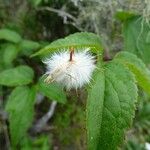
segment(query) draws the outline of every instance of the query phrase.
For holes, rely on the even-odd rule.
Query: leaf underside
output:
[[[115,150],[122,142],[124,137],[124,133],[125,129],[129,128],[132,122],[132,120],[134,116],[135,107],[135,103],[137,100],[137,89],[133,75],[122,65],[118,63],[114,62],[111,62],[107,64],[106,63],[104,71],[97,70],[97,72],[94,77],[94,82],[89,92],[87,106],[87,126],[88,142],[88,146],[89,150]]]

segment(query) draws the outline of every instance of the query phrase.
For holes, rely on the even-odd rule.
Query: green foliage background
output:
[[[119,81],[115,88],[117,92],[128,93],[136,98],[136,90],[131,92],[128,88],[134,85],[130,84],[126,87],[120,83],[136,80],[139,86],[138,91],[139,94],[136,106],[136,112],[132,128],[126,134],[125,143],[120,145],[119,149],[136,150],[143,150],[146,142],[150,142],[150,76],[150,29],[149,25],[150,3],[146,1],[135,0],[131,1],[126,0],[119,3],[119,0],[106,1],[88,0],[57,0],[59,1],[51,0],[0,0],[0,97],[0,149],[5,150],[10,148],[23,150],[38,149],[48,150],[53,148],[64,150],[77,149],[82,150],[87,149],[87,145],[86,140],[90,143],[90,138],[86,139],[86,121],[88,126],[96,131],[89,131],[90,136],[106,128],[105,124],[108,119],[99,120],[95,117],[101,114],[89,114],[89,121],[86,117],[86,106],[87,92],[85,88],[78,91],[73,90],[68,92],[62,90],[60,86],[54,83],[50,85],[44,84],[42,76],[46,70],[42,62],[43,57],[49,55],[54,51],[63,47],[73,46],[78,48],[87,47],[91,47],[93,53],[97,53],[101,56],[102,50],[104,50],[103,58],[105,62],[114,59],[110,64],[103,64],[104,72],[101,72],[100,76],[97,80],[102,83],[100,87],[94,84],[94,88],[99,87],[101,92],[108,91],[113,91],[115,89],[110,85]],[[47,124],[39,131],[35,130],[35,126],[38,120],[48,111],[49,107],[53,100],[57,101],[57,105],[53,116]],[[99,93],[91,90],[88,99],[95,100],[93,95],[101,97],[101,104],[105,98],[105,106],[113,106],[112,98],[115,102],[116,98],[114,94],[107,92],[104,99]],[[102,137],[98,144],[106,148],[107,140],[112,142],[112,150],[114,145],[121,142],[119,140],[122,134],[120,131],[116,137],[117,141],[113,141],[105,135],[98,134],[98,137]],[[67,35],[83,31],[92,32],[100,36],[100,40],[95,34],[89,34],[85,33],[67,36]],[[95,106],[91,107],[89,100],[87,106],[89,112],[93,110],[98,105],[99,101],[95,101]],[[116,120],[111,119],[103,109],[103,115],[111,121],[110,124],[114,125]],[[111,113],[119,112],[118,105],[119,103],[116,101]],[[91,119],[102,124],[101,130],[98,126],[91,125]],[[130,74],[127,69],[122,69],[122,66],[126,66],[135,76],[135,80]],[[107,78],[107,87],[104,87],[103,81],[103,77]],[[113,136],[113,126],[110,126],[110,135]],[[128,75],[128,80],[120,73],[122,72]],[[91,142],[91,149],[96,149],[95,145]],[[130,125],[130,117],[125,119]],[[129,126],[123,123],[122,128]],[[130,100],[129,96],[123,98]],[[130,109],[131,102],[127,107]],[[64,37],[69,36],[64,39],[59,39]],[[125,120],[118,120],[123,122]],[[131,114],[133,115],[132,109]]]

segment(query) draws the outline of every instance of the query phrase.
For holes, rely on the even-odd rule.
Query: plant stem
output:
[[[54,113],[56,105],[57,105],[57,102],[55,101],[53,101],[50,106],[48,111],[43,117],[39,119],[35,125],[33,130],[36,132],[40,132],[44,127],[47,123],[52,117]]]

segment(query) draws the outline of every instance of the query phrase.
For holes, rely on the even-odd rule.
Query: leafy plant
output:
[[[30,59],[30,55],[36,50],[41,47],[40,43],[30,40],[24,39],[16,32],[9,29],[0,29],[0,38],[1,42],[0,49],[1,54],[0,69],[1,70],[0,75],[0,81],[1,93],[7,101],[5,105],[5,110],[8,114],[9,127],[11,143],[11,147],[15,149],[19,146],[25,148],[26,144],[22,142],[29,139],[27,132],[31,126],[34,119],[34,114],[35,110],[34,109],[36,101],[36,96],[39,91],[49,98],[59,102],[66,103],[66,96],[61,87],[55,84],[47,86],[40,78],[37,82],[35,78],[35,73],[34,67],[30,66],[26,63],[28,62],[32,63]],[[48,144],[44,145],[45,141],[47,144],[47,139],[43,140],[43,147],[49,148]],[[9,92],[11,94],[9,96],[5,95],[6,92]],[[3,92],[3,86],[6,89]],[[28,144],[31,145],[33,144]],[[34,143],[33,146],[34,148]]]
[[[136,79],[139,85],[149,93],[148,87],[149,83],[150,77],[148,76],[149,72],[142,61],[134,55],[127,52],[120,52],[113,60],[109,62],[103,62],[101,58],[97,61],[97,68],[95,72],[93,77],[93,81],[88,91],[87,108],[86,106],[87,116],[87,125],[88,147],[89,150],[110,149],[114,150],[122,144],[124,137],[125,131],[131,126],[135,112],[135,108],[137,100],[137,84]],[[66,49],[71,46],[75,46],[75,48],[82,47],[86,48],[88,47],[96,53],[98,58],[102,55],[103,51],[101,49],[102,46],[100,41],[99,37],[93,34],[89,33],[76,33],[64,39],[60,39],[46,47],[42,50],[34,55],[46,55],[51,52],[66,48]],[[76,43],[79,43],[78,47],[76,47]],[[77,42],[79,38],[81,42]],[[88,39],[93,39],[89,42]],[[92,46],[92,48],[90,47],[90,43]],[[91,42],[94,41],[92,45]],[[86,39],[87,41],[85,45]]]
[[[2,0],[0,3],[0,66],[0,149],[5,150],[45,150],[56,149],[65,150],[69,149],[90,150],[109,150],[113,149],[132,150],[146,150],[146,143],[150,143],[150,69],[149,71],[150,63],[150,28],[149,24],[150,20],[150,1],[146,0],[127,0],[123,1],[117,0],[108,1],[88,0],[30,0],[14,1]],[[54,79],[49,72],[53,69],[45,68],[43,61],[45,62],[45,56],[49,61],[55,55],[65,53],[69,54],[69,50],[72,50],[73,57],[77,54],[83,54],[87,49],[91,50],[87,54],[91,56],[95,69],[90,79],[89,84],[82,88],[68,91],[62,85],[55,82],[47,83],[45,78]],[[59,72],[59,77],[63,78],[61,73],[57,69],[55,78]],[[72,78],[72,75],[67,68],[68,78]],[[62,83],[70,84],[69,80],[62,80]],[[84,66],[81,71],[76,71],[79,76],[85,68]],[[86,65],[86,60],[82,66]],[[89,64],[87,68],[91,69]],[[45,75],[45,69],[48,70]],[[87,74],[85,73],[84,80]]]
[[[31,61],[37,61],[35,56],[48,57],[55,52],[68,50],[71,46],[76,50],[81,50],[87,48],[95,55],[96,63],[96,68],[93,74],[90,86],[87,86],[87,93],[88,93],[86,105],[86,120],[87,140],[88,150],[96,150],[105,149],[114,150],[121,146],[124,140],[126,131],[131,127],[135,113],[138,94],[138,84],[146,92],[150,95],[150,72],[142,60],[132,53],[126,52],[120,52],[110,61],[103,61],[103,47],[100,37],[92,33],[84,32],[72,34],[63,39],[58,39],[37,52],[34,51],[41,47],[40,43],[24,39],[15,32],[8,29],[2,29],[0,32],[0,39],[5,41],[5,43],[1,45],[2,59],[0,62],[1,69],[0,78],[0,85],[8,88],[10,93],[12,86],[14,88],[7,99],[5,110],[8,114],[9,127],[12,147],[15,148],[22,145],[21,139],[26,142],[24,143],[27,147],[33,145],[27,139],[27,130],[31,127],[33,120],[35,103],[37,93],[40,93],[47,98],[64,104],[67,103],[67,98],[66,93],[60,85],[56,83],[49,83],[51,84],[44,83],[44,77],[40,77],[43,72],[38,75],[36,74],[36,70],[31,64]],[[8,34],[12,34],[15,38],[9,38]],[[47,139],[43,138],[43,143],[47,143]],[[15,61],[18,56],[20,62]],[[24,56],[27,60],[25,62]],[[47,144],[45,144],[47,149]],[[30,62],[28,65],[27,62]]]

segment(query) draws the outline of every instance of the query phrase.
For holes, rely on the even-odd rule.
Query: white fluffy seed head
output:
[[[82,87],[84,84],[89,83],[93,72],[95,68],[95,60],[93,56],[89,53],[89,48],[87,48],[87,49],[75,51],[76,52],[72,53],[72,57],[70,61],[70,58],[71,52],[67,51],[56,53],[55,53],[50,57],[52,58],[47,58],[44,62],[47,66],[47,70],[46,74],[48,75],[46,79],[45,78],[45,82],[49,83],[54,81],[59,83],[68,89],[74,88],[76,89]]]

